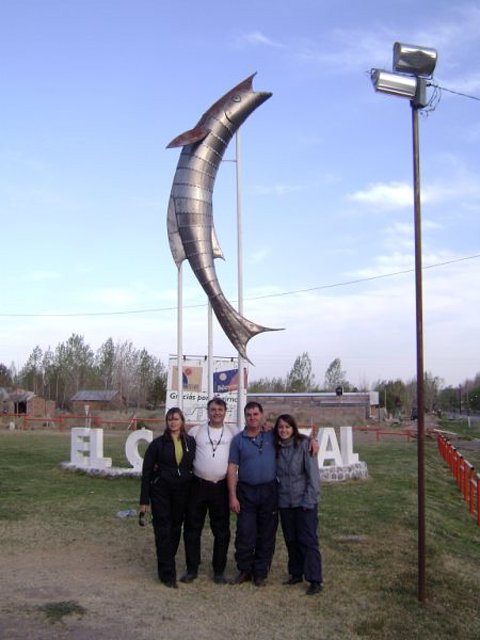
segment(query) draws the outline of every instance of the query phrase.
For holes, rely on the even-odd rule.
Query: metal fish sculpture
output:
[[[183,147],[175,173],[168,207],[167,228],[171,251],[177,267],[186,259],[207,295],[217,319],[232,344],[242,357],[250,362],[246,354],[246,344],[254,336],[262,332],[275,330],[253,323],[238,313],[225,297],[219,284],[214,264],[214,258],[224,258],[214,228],[212,208],[212,195],[217,172],[229,142],[237,130],[250,114],[273,94],[266,92],[255,92],[252,86],[253,74],[216,101],[203,115],[194,128],[179,135],[170,142],[167,148]]]

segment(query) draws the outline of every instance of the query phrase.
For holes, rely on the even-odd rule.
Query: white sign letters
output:
[[[71,464],[77,467],[104,470],[112,467],[112,459],[103,456],[103,428],[71,428],[71,455],[70,460]],[[343,467],[358,463],[359,455],[353,452],[353,440],[352,427],[343,425],[340,429],[340,445],[334,428],[320,428],[317,437],[319,443],[318,464],[320,468],[335,466]],[[141,472],[143,460],[139,452],[139,443],[143,441],[150,443],[153,439],[153,431],[145,429],[141,429],[131,433],[128,437],[125,444],[125,454],[132,470]]]

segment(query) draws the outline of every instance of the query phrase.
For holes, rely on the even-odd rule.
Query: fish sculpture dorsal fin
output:
[[[167,148],[181,147],[184,146],[202,141],[210,132],[209,128],[203,125],[198,125],[192,129],[188,131],[184,132],[173,139],[167,146]]]
[[[224,256],[218,240],[218,239],[214,225],[212,225],[212,232],[211,236],[212,240],[212,249],[213,257],[215,258],[219,258],[224,259]]]

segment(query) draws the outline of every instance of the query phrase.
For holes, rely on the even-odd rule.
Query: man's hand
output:
[[[237,498],[236,497],[234,498],[230,498],[229,502],[230,510],[238,515],[240,512],[240,504]]]

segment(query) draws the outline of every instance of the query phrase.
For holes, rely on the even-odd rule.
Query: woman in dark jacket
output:
[[[304,577],[310,584],[306,593],[310,595],[318,594],[322,589],[322,565],[317,532],[318,524],[318,503],[320,487],[320,477],[317,457],[309,454],[309,439],[300,434],[295,420],[289,413],[278,416],[275,424],[274,431],[277,448],[277,471],[280,519],[288,554],[288,568],[290,576],[285,584],[292,585],[302,582]]]
[[[184,415],[178,407],[167,410],[165,432],[150,443],[145,454],[141,480],[140,515],[147,513],[150,503],[151,507],[158,564],[158,575],[162,583],[171,588],[177,588],[175,557],[179,545],[186,506],[189,495],[196,444],[194,438],[186,433]]]

